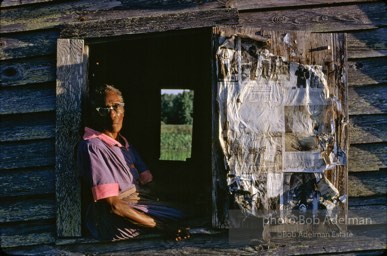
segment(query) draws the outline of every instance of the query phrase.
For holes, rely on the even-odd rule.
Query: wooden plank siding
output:
[[[2,7],[0,8],[7,7],[12,7],[24,5],[28,5],[33,4],[42,3],[54,1],[55,0],[3,0],[0,5]]]
[[[5,0],[1,2],[0,41],[0,72],[1,76],[0,111],[0,197],[2,201],[0,211],[1,247],[10,247],[54,243],[57,235],[56,230],[55,173],[55,159],[56,93],[55,89],[56,71],[56,43],[63,25],[75,22],[89,26],[90,22],[100,19],[110,13],[110,9],[130,7],[127,1],[92,0],[70,1],[35,0]],[[349,63],[348,67],[350,128],[349,135],[351,144],[349,154],[349,206],[385,205],[387,156],[386,105],[386,78],[385,73],[387,58],[385,4],[381,1],[365,0],[353,0],[331,1],[327,0],[301,1],[286,1],[278,0],[262,1],[233,0],[226,1],[227,7],[239,9],[239,25],[244,26],[263,27],[268,30],[305,30],[317,32],[347,32],[347,42]],[[151,12],[153,16],[162,15],[157,9],[139,10],[114,10],[113,16],[117,18],[128,17],[126,21],[141,20],[133,17],[147,17]],[[217,15],[230,13],[227,9],[222,9],[222,1],[215,1],[194,7],[196,12],[206,13],[206,6],[219,8]],[[157,28],[138,28],[137,33],[154,32]],[[167,29],[180,29],[179,24],[172,25]],[[332,249],[326,250],[320,249],[320,253],[336,252]],[[168,7],[165,11],[171,13],[178,11]],[[67,31],[74,30],[79,28],[70,26]],[[95,36],[101,35],[102,31],[96,31]],[[375,248],[369,243],[369,249]],[[127,248],[131,248],[134,244],[129,244]],[[193,15],[195,19],[201,18]]]
[[[142,5],[132,6],[124,1],[110,0],[92,1],[94,0],[81,0],[79,1],[73,1],[52,3],[43,5],[23,6],[19,8],[2,9],[2,18],[0,22],[0,33],[4,33],[21,32],[57,28],[62,25],[74,22],[97,21],[106,18],[108,14],[104,11],[108,10],[114,14],[113,16],[118,19],[132,17],[147,17],[156,16],[164,14],[177,14],[185,10],[186,12],[195,11],[207,11],[222,6],[216,2],[199,5],[177,5],[170,4],[161,9],[156,9],[157,2],[151,3],[151,8],[138,9]],[[126,9],[125,11],[118,10],[110,11],[115,8]],[[193,21],[196,23],[201,21]]]
[[[8,60],[2,61],[2,66],[1,64],[0,70],[2,77],[2,87],[9,86],[14,86],[19,85],[40,83],[49,82],[54,82],[56,69],[55,68],[55,59],[52,57],[40,57],[27,60],[23,59],[12,60]]]
[[[53,167],[34,167],[32,168],[18,169],[14,169],[6,171],[2,171],[0,178],[0,197],[5,198],[11,196],[16,197],[16,196],[20,197],[23,196],[28,197],[36,195],[44,195],[46,196],[53,195],[55,191],[55,173]]]
[[[387,191],[387,176],[385,171],[381,171],[377,172],[365,172],[353,173],[350,175],[348,185],[349,183],[349,195],[353,197],[363,197],[367,196],[371,197],[380,196],[386,195]]]
[[[1,89],[2,93],[0,95],[0,102],[2,103],[0,106],[0,114],[3,115],[15,114],[28,113],[33,113],[42,112],[55,111],[55,89],[54,84],[44,84],[42,85],[26,86],[9,88],[11,87]]]
[[[62,38],[94,38],[109,37],[125,35],[145,33],[160,32],[207,27],[215,26],[219,24],[226,25],[235,25],[238,23],[237,18],[237,9],[221,9],[219,10],[189,11],[174,13],[164,13],[160,15],[153,14],[152,16],[141,17],[128,17],[128,13],[124,12],[110,12],[111,18],[113,19],[94,21],[95,18],[82,22],[75,23],[67,26],[62,30],[61,35]]]
[[[0,125],[0,142],[15,141],[35,140],[42,139],[50,139],[55,137],[55,114],[52,110],[51,112],[32,113],[22,114],[17,114],[7,115],[3,116]]]
[[[349,159],[349,172],[373,171],[377,171],[381,169],[387,169],[387,142],[382,143],[357,144],[353,144],[350,146]]]
[[[1,239],[1,244],[2,248],[31,245],[38,245],[54,243],[56,235],[55,228],[55,223],[54,219],[50,219],[46,220],[38,220],[25,222],[21,222],[2,224],[0,237]]]
[[[0,33],[24,32],[28,31],[52,29],[69,22],[80,21],[85,13],[93,12],[94,13],[98,10],[107,10],[121,5],[120,1],[100,0],[102,1],[84,0],[82,1],[67,1],[51,2],[46,4],[23,6],[16,8],[9,8],[2,10],[2,18],[0,22]]]
[[[59,36],[58,30],[52,29],[54,30],[33,31],[20,34],[16,33],[2,35],[0,38],[0,60],[14,59],[31,57],[40,56],[45,56],[49,55],[54,56],[56,52],[56,41]]]
[[[387,58],[385,55],[384,57],[368,58],[364,58],[352,59],[348,61],[348,65],[349,73],[348,71],[349,86],[356,87],[360,86],[373,85],[382,85],[387,83],[386,71],[385,68],[387,65]]]
[[[387,56],[387,28],[383,27],[374,30],[370,30],[357,32],[352,32],[347,34],[348,59],[359,59],[364,58],[383,57]]]
[[[227,7],[236,8],[241,12],[245,11],[249,11],[256,10],[254,11],[263,10],[295,7],[302,8],[317,6],[333,6],[346,3],[352,4],[358,2],[362,3],[367,2],[375,2],[375,0],[316,0],[279,0],[281,1],[273,0],[264,1],[258,0],[229,0],[226,5]]]
[[[373,114],[383,114],[387,113],[387,85],[376,85],[373,86],[349,87],[348,91],[349,105],[349,111],[350,115]]]
[[[386,114],[377,115],[376,113],[372,115],[354,115],[350,117],[350,143],[353,145],[358,144],[387,142],[387,118]]]
[[[36,140],[17,142],[8,142],[0,144],[0,156],[2,160],[0,164],[0,169],[13,169],[22,168],[39,167],[50,166],[54,165],[55,161],[55,139],[45,139],[43,140]]]
[[[47,199],[45,198],[40,198],[36,199],[25,199],[21,201],[8,201],[2,202],[0,209],[0,223],[14,222],[27,221],[40,220],[55,219],[55,206],[56,206],[54,198]]]
[[[387,18],[385,14],[385,3],[364,3],[366,4],[347,5],[331,7],[317,7],[297,9],[297,12],[291,9],[260,11],[248,11],[240,13],[240,25],[250,27],[259,27],[272,30],[303,30],[315,32],[333,32],[359,30],[374,29],[387,25]]]

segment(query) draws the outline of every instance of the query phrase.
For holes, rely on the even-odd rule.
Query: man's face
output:
[[[124,117],[124,108],[122,107],[118,107],[118,108],[109,110],[111,111],[104,117],[100,117],[103,119],[103,129],[110,132],[115,133],[119,133],[122,128],[123,121]],[[121,97],[114,92],[107,92],[107,93],[105,97],[105,106],[103,107],[111,107],[123,102],[122,97]]]

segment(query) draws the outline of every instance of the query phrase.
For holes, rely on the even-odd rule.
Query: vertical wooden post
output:
[[[219,199],[218,191],[219,169],[219,164],[218,159],[220,149],[218,143],[218,111],[216,97],[217,91],[216,72],[215,61],[215,57],[213,53],[211,54],[212,64],[212,78],[211,101],[211,111],[212,121],[211,119],[212,124],[211,135],[212,139],[211,146],[211,151],[212,157],[211,155],[212,183],[211,195],[212,199],[212,218],[211,222],[213,227],[220,227],[219,223],[218,212],[219,211],[217,203]],[[213,37],[211,38],[212,44],[212,49],[215,49],[217,46],[215,42],[216,37],[214,36],[215,32],[214,27],[213,32]]]
[[[349,122],[348,101],[348,86],[347,69],[348,71],[347,62],[347,47],[346,34],[342,33],[333,34],[333,60],[335,64],[335,70],[336,74],[335,79],[335,83],[338,89],[337,96],[342,105],[342,120],[344,121],[338,124],[338,144],[341,149],[345,152],[346,156],[347,163],[342,166],[338,166],[337,169],[338,174],[336,187],[338,187],[341,195],[346,195],[347,199],[341,204],[340,214],[341,212],[340,218],[347,220],[346,217],[348,214],[348,161],[349,145],[348,126]],[[346,225],[340,225],[341,230],[346,232]]]
[[[84,44],[84,40],[74,39],[58,39],[57,44],[57,70],[56,93],[56,183],[57,216],[56,220],[58,237],[72,237],[81,236],[81,212],[80,183],[77,177],[75,165],[75,147],[80,138],[80,134],[82,111],[81,107],[83,97],[87,89],[87,73],[88,51]]]

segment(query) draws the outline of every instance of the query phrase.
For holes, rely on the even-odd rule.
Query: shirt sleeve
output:
[[[106,149],[104,149],[101,145],[90,143],[85,142],[80,143],[78,151],[78,167],[80,170],[81,178],[90,186],[92,193],[93,197],[95,201],[106,198],[119,195],[119,184],[114,178],[113,172],[116,167],[107,155]]]
[[[134,158],[134,163],[139,174],[140,173],[150,169],[148,167],[142,159],[140,155],[136,149],[132,146],[130,146],[130,148],[133,154]]]

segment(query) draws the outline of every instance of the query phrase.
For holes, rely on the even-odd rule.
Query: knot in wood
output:
[[[287,23],[289,20],[289,18],[285,16],[273,16],[272,18],[272,22],[275,23]]]

